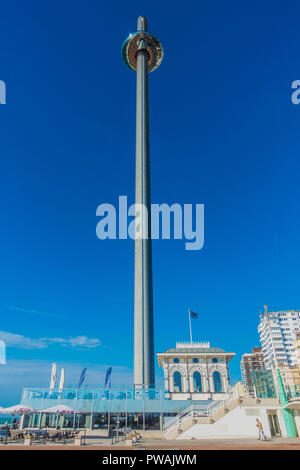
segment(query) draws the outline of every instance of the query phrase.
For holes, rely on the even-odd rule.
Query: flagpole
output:
[[[191,323],[190,308],[189,310],[189,319],[190,333],[191,345],[192,343],[192,330]]]

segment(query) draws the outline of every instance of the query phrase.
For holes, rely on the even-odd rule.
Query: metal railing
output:
[[[210,416],[211,410],[216,408],[219,402],[214,402],[207,405],[192,405],[187,408],[166,423],[164,424],[163,429],[164,432],[170,431],[172,427],[179,427],[179,426],[185,419],[195,415],[199,416],[204,417]]]
[[[236,398],[232,395],[227,400],[223,400],[211,403],[207,405],[192,405],[187,408],[173,418],[163,425],[163,432],[166,433],[172,431],[172,430],[180,427],[184,422],[193,417],[209,417],[211,418],[214,412],[221,408],[227,408],[225,407]]]
[[[126,440],[126,436],[130,433],[131,429],[129,428],[115,428],[117,429],[113,429],[112,432],[111,443],[112,445],[122,441]]]

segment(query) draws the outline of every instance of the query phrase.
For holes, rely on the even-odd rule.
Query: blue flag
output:
[[[112,367],[109,367],[107,370],[105,380],[105,388],[110,388],[111,386],[111,381]]]
[[[198,313],[196,312],[194,312],[190,310],[190,314],[191,318],[196,319],[198,319]]]
[[[78,386],[79,389],[84,381],[86,373],[87,368],[84,368],[82,371],[79,381]]]

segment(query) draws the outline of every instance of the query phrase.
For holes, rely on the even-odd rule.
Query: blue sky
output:
[[[157,240],[153,244],[155,352],[174,346],[176,341],[188,339],[188,307],[199,312],[199,319],[193,322],[193,339],[210,340],[213,346],[236,352],[230,368],[233,381],[240,380],[239,363],[241,355],[259,343],[257,328],[260,309],[266,304],[273,309],[300,309],[299,290],[299,196],[300,107],[291,103],[291,82],[300,78],[299,49],[299,4],[275,1],[255,2],[248,5],[237,2],[122,2],[76,1],[12,1],[2,3],[0,19],[0,77],[7,85],[7,105],[0,106],[1,152],[1,246],[0,285],[1,337],[7,340],[7,365],[0,367],[0,405],[19,401],[21,386],[48,386],[52,360],[66,368],[66,382],[77,383],[81,367],[88,367],[87,383],[102,383],[108,365],[113,365],[113,383],[131,382],[133,347],[133,262],[134,244],[133,240],[101,241],[96,238],[96,208],[101,203],[117,204],[119,195],[126,195],[134,203],[135,76],[121,61],[121,45],[129,33],[135,31],[137,18],[141,13],[148,17],[149,27],[162,41],[166,53],[161,67],[150,75],[150,101],[152,202],[205,204],[205,245],[201,251],[185,251],[183,241]],[[157,368],[158,383],[162,384],[162,372]]]

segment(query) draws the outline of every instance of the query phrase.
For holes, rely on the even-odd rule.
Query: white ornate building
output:
[[[158,362],[160,367],[164,369],[165,389],[170,395],[170,399],[179,400],[219,400],[226,399],[230,392],[230,381],[228,367],[228,363],[235,355],[235,353],[227,353],[219,348],[211,348],[209,342],[199,343],[176,343],[176,348],[167,349],[165,353],[157,353]]]

